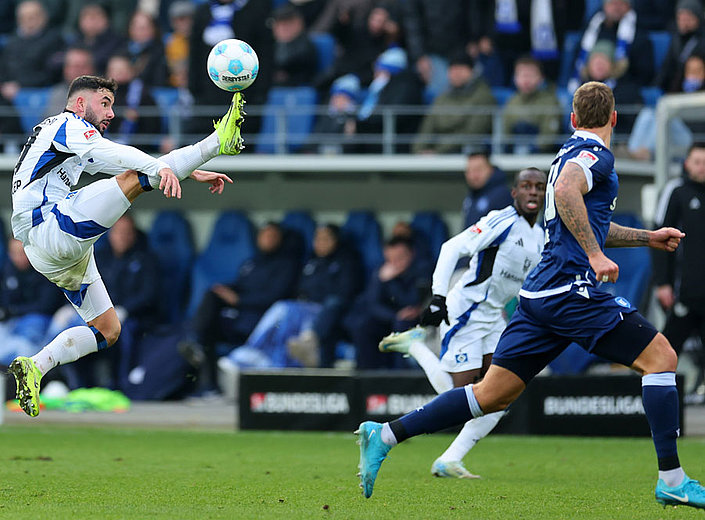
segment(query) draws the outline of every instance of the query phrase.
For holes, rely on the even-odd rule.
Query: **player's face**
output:
[[[93,124],[102,135],[110,124],[110,122],[114,117],[113,107],[114,99],[113,93],[105,89],[90,92],[86,96],[86,105],[84,119]]]
[[[519,175],[516,186],[512,190],[512,196],[515,201],[515,206],[517,210],[521,215],[535,218],[543,206],[545,194],[546,182],[546,178],[543,173],[533,170],[524,170],[517,175]]]
[[[685,164],[685,168],[690,179],[699,183],[705,183],[705,148],[693,148],[686,159]]]

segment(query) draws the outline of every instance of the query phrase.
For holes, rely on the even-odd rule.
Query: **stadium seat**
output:
[[[561,57],[558,84],[559,87],[565,87],[573,72],[578,49],[579,47],[582,34],[577,31],[568,31],[565,35]]]
[[[179,323],[184,314],[189,285],[189,279],[193,263],[194,249],[192,231],[189,223],[179,211],[161,211],[155,219],[148,235],[149,247],[158,259],[161,267],[160,292],[162,296],[160,300],[160,314],[169,323]]]
[[[574,130],[570,121],[570,114],[572,110],[572,96],[566,88],[556,88],[556,95],[558,99],[564,115],[563,114],[562,130],[571,134]]]
[[[187,315],[192,316],[197,309],[205,292],[215,283],[228,283],[234,281],[243,262],[253,256],[255,252],[255,242],[253,226],[246,215],[239,211],[226,211],[220,215],[214,225],[210,240],[204,251],[197,258],[193,267],[191,281],[191,295],[188,307]]]
[[[671,39],[671,34],[667,31],[650,31],[648,35],[652,44],[654,61],[654,69],[656,73],[660,70],[669,48]]]
[[[162,131],[168,132],[169,117],[171,112],[178,103],[179,93],[177,88],[171,87],[151,87],[150,92],[162,113]]]
[[[310,133],[314,124],[317,95],[314,87],[275,87],[270,89],[262,118],[262,127],[255,148],[256,153],[266,153],[271,154],[279,151],[278,139],[283,139],[284,152],[290,153],[295,151],[307,142]]]
[[[34,126],[42,121],[45,110],[49,99],[51,88],[24,88],[20,89],[13,101],[13,103],[18,113],[23,131],[27,133],[31,133]]]
[[[449,234],[447,225],[437,213],[428,211],[429,212],[418,212],[414,215],[410,225],[416,234],[428,243],[433,262],[437,261],[442,244],[449,238]]]
[[[655,107],[658,102],[659,98],[663,95],[663,91],[658,87],[641,87],[640,92],[643,101],[645,105],[651,107]]]
[[[335,60],[335,39],[331,34],[325,33],[317,33],[309,35],[316,48],[318,59],[318,72],[323,72],[333,65]]]
[[[383,263],[382,244],[382,234],[380,226],[372,212],[364,210],[359,210],[350,212],[341,230],[343,237],[348,243],[352,247],[357,250],[362,261],[365,278],[368,279],[377,268]]]
[[[514,95],[515,91],[513,88],[505,87],[492,87],[492,93],[497,103],[500,107],[504,106],[510,98]]]
[[[304,262],[310,258],[312,251],[312,244],[316,226],[316,223],[308,212],[301,210],[287,212],[281,222],[281,227],[287,230],[294,232],[299,235],[302,243],[303,255],[302,261]]]
[[[602,10],[603,0],[585,0],[585,13],[584,20],[587,24],[591,18],[599,11]]]

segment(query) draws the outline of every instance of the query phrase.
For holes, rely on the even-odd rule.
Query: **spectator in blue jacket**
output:
[[[300,265],[300,252],[294,254],[285,244],[283,231],[277,223],[269,222],[258,231],[257,238],[257,251],[254,257],[244,262],[240,268],[236,280],[230,284],[215,284],[205,295],[197,311],[192,324],[195,342],[185,341],[179,347],[181,353],[187,360],[200,369],[197,393],[209,393],[215,390],[217,358],[216,345],[220,343],[243,345],[267,309],[277,301],[289,297],[293,294]]]
[[[357,369],[369,369],[392,368],[396,360],[379,352],[378,343],[383,336],[393,331],[401,331],[415,325],[422,308],[422,301],[428,294],[429,278],[418,273],[414,266],[413,244],[408,238],[396,237],[387,241],[384,248],[384,263],[370,281],[369,285],[356,302],[346,320],[345,325],[355,347],[357,365]]]
[[[462,206],[464,219],[464,224],[466,228],[473,224],[492,210],[503,208],[513,203],[510,190],[507,186],[506,175],[503,171],[491,164],[488,156],[483,153],[468,154],[465,173],[465,179],[469,189]]]
[[[0,365],[7,366],[17,356],[30,355],[44,339],[44,334],[53,314],[62,302],[61,293],[49,282],[32,268],[26,256],[21,242],[13,238],[8,241],[8,258],[2,267],[0,278]]]

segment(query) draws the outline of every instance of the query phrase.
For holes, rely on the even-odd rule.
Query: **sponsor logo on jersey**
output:
[[[591,152],[586,150],[583,150],[578,154],[577,159],[589,168],[593,166],[598,160],[597,156]]]
[[[469,229],[471,232],[479,234],[482,232],[482,229],[480,228],[476,225],[472,225]]]
[[[520,239],[515,242],[515,245],[522,247],[524,246],[522,238],[518,238]]]
[[[83,134],[86,140],[90,140],[93,137],[98,134],[97,130],[93,129],[92,129],[85,131],[84,134]]]
[[[615,298],[615,302],[619,305],[626,308],[630,308],[631,306],[628,300],[623,297],[619,296]]]
[[[500,272],[500,276],[507,279],[517,282],[521,283],[525,282],[523,278],[516,275],[503,269]]]
[[[523,267],[523,272],[525,273],[528,271],[532,264],[531,260],[529,258],[525,258],[525,259]]]

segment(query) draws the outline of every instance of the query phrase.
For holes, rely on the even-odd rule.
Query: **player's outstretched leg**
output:
[[[39,413],[39,402],[40,382],[42,377],[42,373],[31,359],[27,357],[18,357],[10,363],[8,371],[15,377],[16,383],[16,395],[20,405],[27,415],[35,418]]]
[[[363,490],[364,497],[368,498],[372,495],[374,484],[379,470],[382,463],[386,457],[392,446],[385,443],[382,439],[382,433],[383,425],[379,423],[371,421],[367,421],[360,424],[359,429],[354,432],[361,437],[358,442],[360,446],[360,457],[359,468],[360,486]]]
[[[410,355],[409,350],[413,342],[418,341],[424,341],[425,337],[425,330],[420,326],[416,326],[404,332],[394,332],[384,337],[379,343],[378,347],[381,352],[397,352],[406,356]]]
[[[227,112],[219,121],[214,124],[220,143],[219,153],[226,155],[235,155],[240,153],[244,147],[244,142],[240,134],[241,130],[241,126],[244,121],[244,107],[245,101],[240,92],[236,92],[233,96],[231,104]]]

